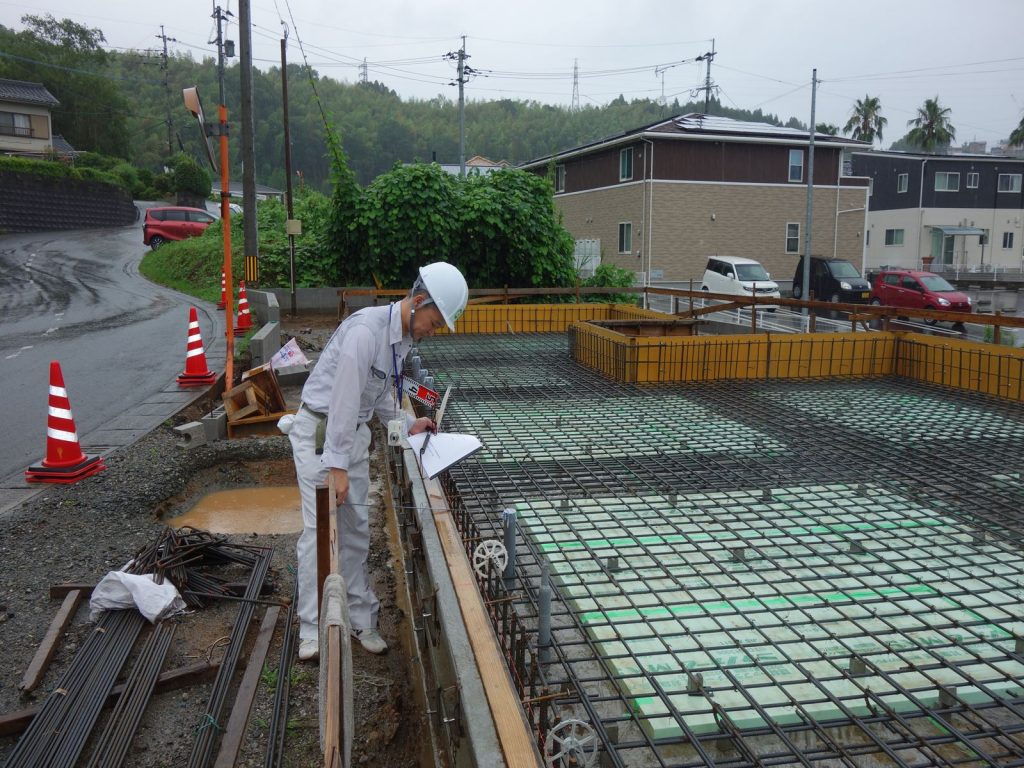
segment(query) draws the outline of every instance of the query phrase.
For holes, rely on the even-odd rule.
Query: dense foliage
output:
[[[97,181],[117,186],[127,191],[132,191],[132,187],[129,181],[119,173],[88,166],[77,166],[73,167],[63,163],[55,161],[36,160],[11,156],[0,156],[0,172],[4,171],[28,174],[52,178],[86,180]],[[115,167],[120,168],[122,164],[114,163]],[[128,170],[134,172],[134,168],[127,166]]]
[[[574,284],[573,239],[559,222],[547,180],[515,169],[462,180],[445,172],[436,163],[396,167],[363,190],[352,184],[349,198],[325,196],[312,190],[302,190],[295,201],[295,216],[303,222],[303,234],[296,238],[296,282],[298,286],[382,284],[387,287],[411,286],[420,265],[441,259],[458,265],[476,287],[568,286]],[[147,260],[147,269],[158,261],[163,281],[176,285],[191,282],[202,285],[219,281],[222,231],[220,221],[193,240],[166,244]],[[261,286],[289,286],[289,253],[283,204],[264,200],[257,206]],[[241,269],[241,217],[232,217],[233,269]],[[594,284],[627,285],[633,274],[621,269],[616,282]],[[352,211],[338,210],[339,204],[354,206]],[[342,241],[331,240],[331,233],[341,233]]]
[[[180,153],[173,160],[171,164],[171,175],[172,191],[189,194],[204,198],[210,195],[212,188],[212,182],[210,174],[195,159],[184,153]]]

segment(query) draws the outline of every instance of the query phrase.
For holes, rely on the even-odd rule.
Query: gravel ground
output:
[[[107,470],[70,486],[51,485],[0,521],[0,643],[6,659],[0,667],[0,715],[42,704],[92,627],[85,602],[64,637],[40,687],[27,695],[17,688],[60,603],[49,599],[49,586],[69,582],[96,583],[107,571],[119,569],[137,551],[154,541],[163,524],[161,518],[187,509],[205,493],[229,488],[295,483],[289,444],[285,437],[253,438],[221,442],[188,450],[177,447],[173,426],[197,417],[198,410],[180,414],[130,448],[106,458]],[[404,614],[396,602],[396,583],[383,503],[378,503],[371,517],[371,573],[381,605],[380,629],[391,648],[385,656],[372,656],[354,644],[356,727],[352,763],[356,765],[408,767],[418,766],[424,738],[421,706],[413,697],[408,655],[402,641],[407,635]],[[125,765],[153,768],[185,765],[210,692],[210,681],[153,696]],[[293,667],[284,766],[311,766],[321,763],[318,726],[318,671],[316,665],[298,663]],[[225,602],[171,620],[178,626],[164,670],[186,665],[202,658],[219,659],[238,613],[238,604]],[[237,766],[263,766],[268,724],[284,624],[282,611]],[[274,547],[269,599],[289,600],[293,589],[295,535],[233,535],[234,542]],[[333,328],[332,319],[300,318],[292,330],[307,351],[317,351]],[[0,764],[6,760],[17,739],[0,737]],[[249,635],[250,645],[265,609],[258,605]]]

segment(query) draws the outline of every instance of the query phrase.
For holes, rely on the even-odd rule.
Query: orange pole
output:
[[[221,213],[223,228],[224,261],[223,266],[226,284],[225,322],[226,346],[225,391],[233,387],[233,354],[234,350],[233,317],[233,288],[231,248],[229,170],[227,107],[222,103],[219,107],[220,137],[221,184]]]

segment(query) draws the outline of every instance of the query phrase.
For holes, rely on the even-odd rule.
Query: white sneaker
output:
[[[299,644],[298,657],[300,661],[310,661],[317,660],[319,655],[319,641],[316,639],[302,639]]]
[[[373,654],[382,654],[388,650],[388,646],[377,630],[372,629],[353,630],[352,635],[360,642],[364,649]]]

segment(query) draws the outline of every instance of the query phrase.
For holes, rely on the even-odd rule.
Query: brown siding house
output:
[[[602,261],[637,272],[640,280],[650,282],[700,281],[708,255],[746,256],[762,262],[776,280],[790,280],[804,246],[809,132],[691,113],[526,163],[523,168],[544,175],[553,161],[557,171],[555,200],[567,229],[579,240],[599,239]],[[862,265],[868,180],[843,175],[843,151],[867,148],[866,143],[815,133],[813,253],[833,255]]]

